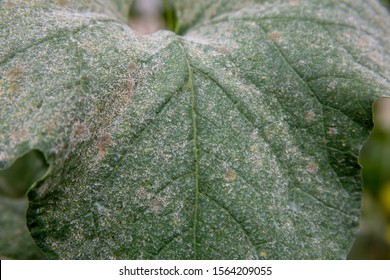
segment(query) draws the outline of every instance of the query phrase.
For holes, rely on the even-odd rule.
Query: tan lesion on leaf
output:
[[[18,7],[18,3],[17,2],[9,1],[3,1],[2,6],[3,9],[9,9],[16,8]]]
[[[318,165],[313,161],[311,161],[311,163],[310,161],[306,167],[306,171],[312,174],[314,174],[318,172]]]
[[[306,121],[311,122],[315,120],[316,116],[316,115],[313,111],[309,111],[306,115],[305,117]]]
[[[212,17],[217,13],[219,6],[218,4],[214,5],[213,5],[209,8],[208,8],[206,12],[207,16],[207,17],[211,18]]]
[[[28,133],[27,129],[23,127],[23,128],[18,129],[12,132],[11,135],[11,139],[14,144],[17,144],[27,140],[28,138]]]
[[[95,49],[99,47],[95,45],[90,41],[85,41],[83,42],[77,42],[79,48],[88,53],[92,51],[97,50]]]
[[[288,0],[288,4],[292,6],[296,6],[301,2],[298,0]]]
[[[268,40],[273,43],[281,43],[283,40],[282,36],[279,32],[275,31],[274,31],[268,34]]]
[[[257,144],[254,144],[249,147],[249,148],[251,152],[253,152],[257,151],[258,147],[257,148]]]
[[[218,48],[219,52],[223,54],[227,54],[229,51],[230,50],[226,47],[224,46],[222,46]]]
[[[132,62],[128,64],[128,73],[127,77],[126,84],[127,95],[129,99],[131,98],[135,84],[142,80],[145,76],[145,74],[139,69],[135,63]]]
[[[49,133],[53,133],[55,130],[57,126],[57,123],[55,121],[51,121],[45,124],[45,131],[47,131]]]
[[[370,53],[369,51],[368,57],[371,61],[378,65],[384,65],[383,62],[383,61],[382,57],[380,53],[376,51],[371,51]]]
[[[69,0],[55,0],[54,2],[56,5],[64,8],[69,6]]]
[[[229,182],[231,182],[235,180],[237,176],[236,172],[232,171],[229,171],[225,173],[225,180]]]
[[[239,10],[243,8],[248,6],[249,5],[254,4],[254,1],[252,0],[245,0],[241,1],[235,4],[233,7],[234,10]]]
[[[126,85],[127,92],[129,97],[131,97],[133,92],[134,82],[132,79],[128,79],[130,80],[127,80]]]
[[[12,67],[7,73],[5,76],[5,80],[8,84],[8,92],[12,94],[17,93],[20,91],[20,80],[21,78],[27,70],[24,66],[17,65],[17,66]]]
[[[166,201],[163,197],[157,196],[150,201],[149,208],[151,212],[156,213],[161,213],[164,209],[166,206]]]
[[[0,79],[0,97],[4,92],[4,88],[3,90],[4,87],[4,83],[5,85],[4,79]]]
[[[22,66],[14,66],[16,67],[11,68],[6,75],[6,80],[10,82],[14,82],[19,80],[24,73],[26,72],[26,68]]]
[[[80,123],[79,121],[74,124],[71,136],[71,141],[73,144],[76,143],[85,141],[89,139],[91,135],[90,136],[90,132],[89,128],[86,123]]]
[[[109,147],[114,145],[111,134],[107,132],[104,132],[99,136],[97,146],[98,151],[98,155],[99,159],[103,159],[106,155]]]
[[[374,47],[376,43],[373,38],[365,35],[364,35],[360,37],[358,42],[357,47],[360,51],[365,52],[367,56],[370,60],[376,64],[380,65],[384,65],[383,62],[383,60],[381,54],[377,51],[370,51],[376,48],[374,48]]]
[[[358,49],[363,51],[364,50],[368,47],[370,42],[370,38],[366,36],[362,36],[361,38],[360,36],[357,46]]]
[[[154,213],[161,213],[166,207],[168,203],[168,197],[160,194],[156,194],[155,191],[155,186],[144,186],[137,188],[135,191],[135,198],[137,202],[141,207],[145,207],[150,211]]]
[[[20,87],[19,84],[15,83],[12,83],[10,87],[9,88],[9,93],[14,94],[19,92],[20,91]]]
[[[376,25],[381,26],[387,26],[388,28],[388,18],[386,17],[381,17],[377,16],[379,17],[375,17],[374,22]]]

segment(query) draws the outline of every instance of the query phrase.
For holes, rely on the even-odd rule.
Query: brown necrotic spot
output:
[[[0,96],[4,94],[4,84],[5,84],[3,79],[0,79]]]
[[[133,81],[129,79],[127,82],[127,91],[128,95],[130,95],[131,97],[132,94],[134,83]]]
[[[381,65],[383,64],[383,60],[382,57],[379,52],[375,51],[371,51],[373,52],[369,52],[368,57],[370,60],[376,64]]]
[[[314,162],[309,162],[309,163],[306,168],[306,171],[312,174],[314,174],[318,172],[318,165]]]
[[[299,4],[299,0],[288,0],[288,4],[292,6],[295,6]]]
[[[27,70],[23,67],[18,65],[10,69],[7,73],[5,77],[5,79],[9,84],[9,92],[12,93],[16,93],[20,91],[20,87],[19,83],[22,76],[26,71]]]
[[[113,143],[111,134],[105,132],[100,135],[97,146],[98,150],[98,156],[100,159],[104,158],[106,154],[108,149]]]
[[[55,131],[56,127],[57,127],[57,123],[55,121],[51,121],[45,124],[45,131],[50,132],[48,133],[53,133],[51,132]]]
[[[14,82],[18,80],[23,74],[26,71],[25,68],[24,68],[20,66],[16,66],[12,68],[11,68],[8,72],[6,76],[6,80],[12,82]]]
[[[69,4],[69,0],[56,0],[55,3],[57,5],[61,7],[67,7]]]
[[[264,258],[267,257],[268,254],[266,253],[268,252],[262,251],[260,252],[260,256]]]
[[[73,129],[71,137],[73,143],[81,142],[85,141],[90,138],[90,132],[88,126],[84,123],[76,122],[73,128]]]
[[[367,46],[368,47],[370,43],[370,38],[367,36],[363,36],[361,37],[360,37],[357,45],[358,49],[363,50],[361,51],[366,50]]]
[[[223,46],[221,47],[219,47],[219,51],[223,54],[227,54],[229,51],[229,49],[227,47]]]
[[[306,118],[306,121],[311,122],[315,119],[316,116],[314,112],[310,111],[306,114],[305,120]]]
[[[275,31],[268,34],[268,40],[271,42],[276,43],[280,43],[282,41],[282,37],[280,33]]]
[[[235,180],[237,175],[236,174],[234,171],[228,171],[225,175],[225,180],[229,182],[231,182]]]
[[[19,84],[15,83],[12,83],[9,89],[9,92],[15,94],[13,93],[18,93],[20,91],[20,87]]]
[[[21,128],[11,133],[11,138],[13,143],[20,143],[24,141],[28,138],[28,132],[25,128]]]

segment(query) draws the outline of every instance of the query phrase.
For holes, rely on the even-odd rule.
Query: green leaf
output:
[[[30,188],[35,182],[43,177],[47,169],[43,155],[37,151],[33,150],[28,153],[15,160],[10,167],[4,170],[0,170],[0,259],[43,259],[43,255],[33,241],[26,225],[26,213],[28,205],[26,194]]]
[[[68,5],[59,5],[57,1],[3,1],[0,28],[0,133],[0,168],[7,168],[13,159],[32,149],[41,150],[51,165],[51,173],[29,193],[28,226],[35,241],[49,258],[78,259],[330,259],[345,258],[355,237],[360,213],[361,184],[358,154],[372,127],[371,107],[374,100],[390,93],[389,14],[377,1],[209,1],[177,1],[178,29],[185,37],[164,30],[149,36],[137,36],[113,9],[102,8],[113,4],[102,1],[66,1]]]
[[[27,209],[28,203],[27,198],[13,199],[0,196],[0,222],[1,226],[0,231],[0,259],[42,259],[44,256],[32,240],[26,225],[25,213]]]

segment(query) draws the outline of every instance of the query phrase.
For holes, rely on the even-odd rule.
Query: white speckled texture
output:
[[[164,30],[148,36],[136,36],[110,1],[3,1],[0,26],[0,168],[6,168],[15,159],[33,148],[41,150],[52,165],[52,172],[29,196],[28,226],[34,239],[48,257],[67,259],[345,259],[355,237],[360,211],[361,188],[360,169],[356,158],[372,127],[372,102],[379,97],[390,94],[389,15],[376,1],[326,1],[300,0],[278,1],[177,1],[181,36]]]

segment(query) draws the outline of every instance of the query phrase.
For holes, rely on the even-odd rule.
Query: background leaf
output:
[[[27,198],[12,199],[0,196],[0,221],[1,225],[0,234],[0,259],[42,259],[44,256],[35,244],[32,239],[26,224],[25,214],[27,209],[28,203]]]
[[[31,236],[26,224],[26,213],[28,205],[28,201],[26,194],[33,183],[42,178],[47,170],[47,165],[41,153],[35,150],[33,150],[19,158],[8,168],[4,170],[0,170],[0,222],[1,226],[0,231],[0,259],[42,259],[44,256],[32,240]]]

